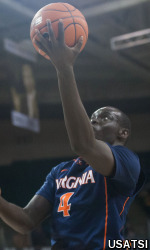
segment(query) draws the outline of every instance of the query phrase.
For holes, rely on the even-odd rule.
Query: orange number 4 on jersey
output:
[[[75,192],[70,192],[63,194],[60,198],[60,204],[59,202],[58,212],[63,212],[63,216],[66,217],[66,216],[70,216],[69,212],[71,208],[71,204],[72,203],[68,204],[69,200],[74,193]]]

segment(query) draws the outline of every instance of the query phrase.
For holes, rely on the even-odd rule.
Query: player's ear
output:
[[[122,139],[126,140],[128,138],[129,134],[129,129],[125,128],[120,128],[119,131],[118,135],[120,139]]]

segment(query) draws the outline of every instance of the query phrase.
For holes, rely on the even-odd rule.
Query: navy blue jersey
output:
[[[53,208],[52,213],[52,232],[51,245],[57,247],[53,249],[80,250],[90,249],[93,250],[102,250],[107,249],[108,244],[108,240],[119,239],[123,239],[122,230],[124,226],[126,217],[129,207],[140,187],[138,183],[141,169],[138,156],[124,146],[111,146],[109,145],[115,158],[116,171],[114,177],[105,177],[96,171],[82,159],[80,157],[75,160],[64,162],[53,168],[51,172],[48,175],[44,184],[36,194],[44,197],[51,203]]]

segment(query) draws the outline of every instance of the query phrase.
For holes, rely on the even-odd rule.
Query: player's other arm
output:
[[[13,204],[8,202],[0,196],[0,218],[8,225],[16,231],[22,234],[26,234],[33,230],[33,229],[47,217],[50,215],[51,211],[51,205],[44,197],[37,195],[36,194],[25,208],[22,208]]]

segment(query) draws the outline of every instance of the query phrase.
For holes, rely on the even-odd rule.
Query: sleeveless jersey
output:
[[[54,167],[48,175],[44,184],[36,194],[45,197],[52,205],[52,216],[51,241],[52,249],[63,250],[103,250],[108,248],[108,240],[123,239],[123,235],[122,233],[128,209],[136,194],[142,185],[143,184],[138,182],[141,170],[138,156],[124,146],[112,146],[108,144],[111,149],[114,156],[116,169],[115,175],[112,177],[105,177],[96,171],[82,159],[80,157],[74,160],[60,163],[58,166]]]

